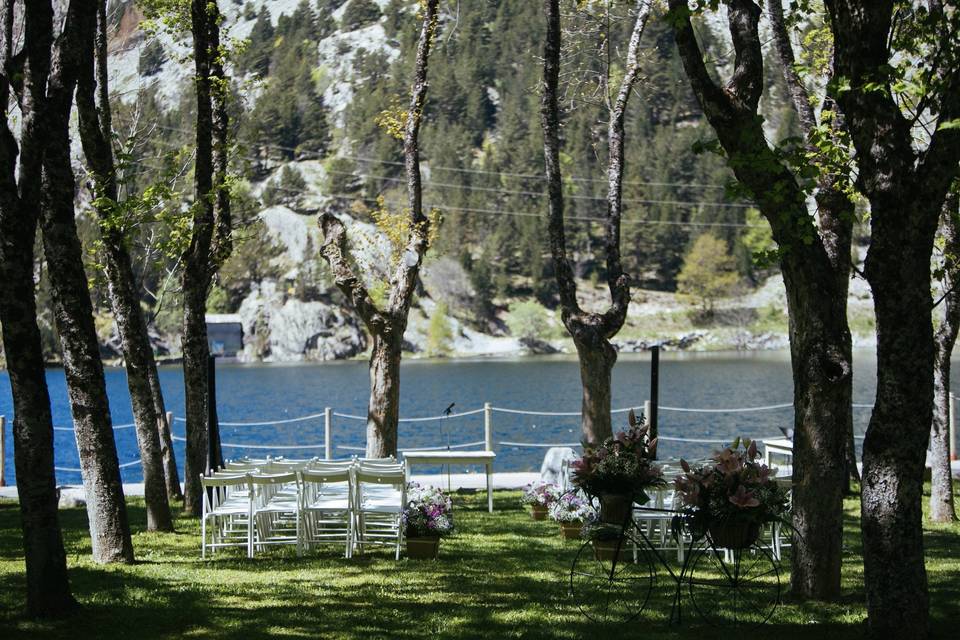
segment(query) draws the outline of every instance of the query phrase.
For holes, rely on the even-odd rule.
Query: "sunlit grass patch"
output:
[[[658,571],[653,594],[645,612],[631,624],[596,625],[582,616],[567,593],[571,565],[580,543],[562,540],[555,522],[535,522],[519,505],[517,492],[496,492],[494,515],[485,512],[485,495],[456,495],[455,506],[458,534],[443,541],[438,561],[393,560],[391,551],[379,548],[347,561],[336,547],[327,547],[299,559],[292,548],[273,548],[249,561],[241,549],[221,551],[205,563],[199,559],[199,525],[195,520],[179,517],[173,535],[142,532],[145,515],[141,498],[129,500],[138,564],[131,566],[97,566],[90,561],[84,509],[70,509],[61,513],[74,592],[85,608],[70,620],[47,623],[29,622],[19,615],[24,584],[18,509],[14,503],[0,503],[0,638],[122,638],[126,640],[161,638],[374,638],[637,638],[719,637],[724,634],[708,626],[697,617],[685,587],[682,625],[668,626],[673,583],[664,570]],[[814,629],[819,638],[861,638],[865,632],[858,501],[852,497],[846,501],[843,599],[833,604],[796,602],[789,597],[789,562],[785,563],[781,577],[785,599],[763,631],[764,637],[807,638]],[[947,638],[949,624],[960,616],[960,525],[927,525],[927,554],[934,630]]]

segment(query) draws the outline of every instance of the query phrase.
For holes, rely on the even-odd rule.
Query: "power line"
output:
[[[444,171],[473,174],[502,176],[545,181],[546,177],[540,174],[530,174],[455,167],[428,165],[430,171]],[[624,181],[622,186],[668,186],[717,189],[725,189],[725,185],[685,182],[629,181]],[[314,152],[305,152],[298,149],[270,143],[266,143],[261,146],[278,150],[286,151],[315,159],[323,159],[324,156]],[[396,166],[404,166],[404,162],[387,160],[347,154],[342,154],[341,157],[359,161]],[[568,177],[567,179],[574,182],[593,182],[606,184],[607,180],[599,178]],[[192,134],[193,132],[175,127],[161,126],[160,128],[185,134]],[[731,206],[726,203],[708,203],[713,204]]]

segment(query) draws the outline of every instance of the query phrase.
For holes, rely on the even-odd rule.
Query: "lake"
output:
[[[579,369],[576,360],[569,357],[530,357],[513,359],[439,360],[410,360],[403,362],[401,378],[401,418],[439,415],[451,402],[456,412],[482,408],[484,401],[503,408],[555,412],[577,412],[580,407]],[[343,414],[365,415],[368,389],[366,361],[328,363],[251,365],[219,364],[217,370],[218,414],[223,422],[273,421],[320,413],[328,406]],[[663,406],[719,409],[784,404],[792,401],[792,382],[788,352],[714,353],[668,353],[661,355],[660,401]],[[740,434],[753,437],[778,437],[779,427],[792,425],[792,408],[746,413],[689,413],[660,410],[661,436],[730,440]],[[525,415],[493,413],[494,441],[525,443],[569,443],[579,441],[578,417]],[[401,449],[483,441],[483,413],[464,417],[423,423],[401,423],[399,438]],[[324,443],[323,416],[312,420],[273,426],[221,426],[223,443],[300,446]],[[613,408],[641,406],[649,394],[650,356],[622,355],[613,373]],[[545,449],[498,445],[496,471],[526,471],[539,469]],[[333,424],[334,457],[347,457],[365,442],[365,422],[335,417]],[[877,366],[872,350],[855,353],[854,402],[872,404]],[[106,373],[113,418],[116,425],[133,422],[124,369],[110,368]],[[55,426],[72,426],[63,370],[51,369],[47,371]],[[183,387],[180,367],[162,367],[160,375],[168,409],[183,417]],[[0,415],[7,415],[7,482],[14,481],[11,426],[12,402],[7,374],[0,371]],[[55,431],[56,465],[66,469],[77,468],[76,445],[70,431]],[[715,444],[663,442],[660,448],[661,457],[700,456],[710,453]],[[323,456],[323,448],[270,451],[225,447],[226,458],[250,454],[269,454],[296,457]],[[134,428],[115,431],[120,463],[138,460]],[[862,434],[869,418],[869,409],[854,409],[855,431]],[[124,482],[141,482],[141,468],[136,464],[123,468]],[[81,475],[74,471],[57,471],[59,483],[78,483]],[[174,435],[183,437],[184,422],[174,421]],[[183,442],[175,443],[182,475]],[[616,414],[614,427],[627,423],[625,414]]]

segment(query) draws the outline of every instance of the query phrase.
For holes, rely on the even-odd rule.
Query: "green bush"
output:
[[[140,75],[144,77],[149,77],[159,73],[164,63],[167,59],[163,46],[159,40],[155,39],[148,42],[141,50],[138,63],[138,70]]]
[[[372,0],[351,0],[345,9],[341,21],[341,28],[346,31],[351,31],[361,28],[379,20],[382,14],[378,5]]]
[[[545,341],[551,337],[549,314],[544,307],[535,301],[529,300],[520,302],[514,302],[510,304],[506,324],[512,335],[522,342]]]
[[[453,334],[448,317],[448,309],[446,303],[438,302],[430,319],[428,328],[426,348],[426,352],[429,357],[443,357],[449,355],[451,351]]]

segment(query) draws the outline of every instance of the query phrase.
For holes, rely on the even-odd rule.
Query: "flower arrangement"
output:
[[[573,473],[572,482],[589,495],[600,496],[607,494],[626,494],[641,502],[646,500],[645,489],[664,484],[661,469],[653,463],[656,455],[657,438],[649,438],[648,428],[642,419],[638,421],[632,409],[628,416],[628,429],[619,433],[595,447],[585,447],[583,456],[572,464]]]
[[[772,479],[770,469],[759,461],[756,441],[738,438],[731,446],[714,453],[711,463],[693,469],[685,460],[681,460],[681,466],[684,472],[675,479],[675,487],[683,503],[681,511],[694,534],[701,535],[717,523],[740,523],[758,528],[761,524],[771,522],[784,522],[788,509],[787,491]]]
[[[410,482],[407,488],[408,503],[402,514],[402,520],[407,537],[442,537],[451,534],[454,530],[454,524],[451,499],[439,489],[431,487],[426,487],[417,483]]]
[[[560,497],[560,488],[554,484],[540,480],[527,484],[525,488],[520,500],[521,504],[526,505],[532,505],[547,508]]]
[[[560,523],[580,522],[584,521],[591,517],[594,513],[594,509],[586,498],[577,492],[566,492],[559,496],[560,497],[550,504],[548,511],[550,518]]]

